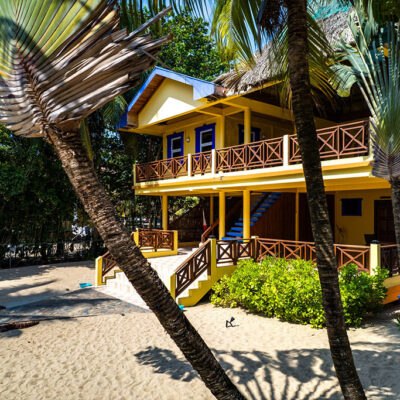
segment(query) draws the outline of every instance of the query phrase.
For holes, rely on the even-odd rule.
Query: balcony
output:
[[[296,135],[287,135],[280,137],[199,153],[135,165],[135,183],[151,182],[176,178],[184,176],[189,177],[195,177],[210,173],[221,173],[278,167],[285,167],[301,163],[301,157]],[[342,159],[359,156],[365,156],[369,154],[369,121],[365,120],[352,123],[343,124],[317,130],[321,160],[329,160]]]

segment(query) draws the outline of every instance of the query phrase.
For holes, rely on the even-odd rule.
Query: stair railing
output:
[[[219,224],[219,218],[216,220],[215,220],[213,224],[208,228],[204,232],[201,237],[201,243],[204,243],[209,237],[213,231]],[[226,221],[228,221],[231,216],[235,213],[236,213],[242,204],[239,200],[234,206],[228,213],[226,216]]]
[[[171,295],[175,298],[178,296],[187,288],[203,273],[207,271],[208,275],[211,275],[211,269],[212,255],[216,253],[212,251],[210,239],[203,244],[182,263],[175,271],[171,277]],[[214,245],[215,247],[215,239],[213,239]]]

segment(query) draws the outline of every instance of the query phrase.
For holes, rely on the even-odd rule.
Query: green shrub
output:
[[[322,303],[321,289],[317,270],[313,264],[300,259],[288,261],[273,257],[264,259],[260,264],[252,260],[241,261],[238,267],[231,277],[225,276],[218,282],[214,284],[211,301],[215,306],[230,307],[242,307],[252,312],[260,313],[269,317],[275,317],[290,322],[304,324],[310,324],[314,327],[321,327],[325,325],[325,318]],[[376,275],[372,276],[362,272],[358,272],[356,265],[349,265],[340,270],[339,280],[346,322],[347,326],[360,326],[367,313],[378,311],[387,291],[382,282],[387,278],[387,271],[378,269]]]

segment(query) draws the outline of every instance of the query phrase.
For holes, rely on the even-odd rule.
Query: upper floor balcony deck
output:
[[[301,167],[301,155],[296,135],[286,135],[279,137],[198,153],[136,165],[134,170],[136,188],[142,188],[168,182],[193,182],[202,177],[219,177],[236,172],[245,171],[258,172],[266,176],[278,170],[283,173],[291,174],[295,169],[296,165]],[[369,120],[364,120],[325,128],[317,130],[321,160],[330,161],[331,167],[341,164],[346,160],[348,165],[349,161],[370,155],[369,127]]]

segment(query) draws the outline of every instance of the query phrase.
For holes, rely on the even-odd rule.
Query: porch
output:
[[[209,239],[196,249],[180,249],[178,255],[168,257],[161,259],[154,258],[150,260],[152,267],[156,269],[160,277],[169,290],[172,296],[179,304],[187,306],[194,306],[208,293],[214,283],[223,276],[232,274],[237,267],[239,260],[252,259],[260,261],[269,256],[282,258],[286,260],[303,259],[308,261],[315,262],[315,246],[313,242],[306,242],[252,237],[244,240],[240,239],[218,240],[214,238]],[[338,268],[351,263],[357,265],[359,271],[373,274],[377,266],[389,271],[389,278],[384,282],[389,291],[384,304],[396,301],[400,291],[400,271],[396,245],[382,245],[378,243],[372,243],[367,246],[339,244],[334,245]],[[109,265],[112,259],[108,253],[96,260],[96,273],[97,285],[105,285],[121,293],[128,293],[137,297],[136,293],[123,273],[114,261],[113,268],[105,271],[104,266]]]

